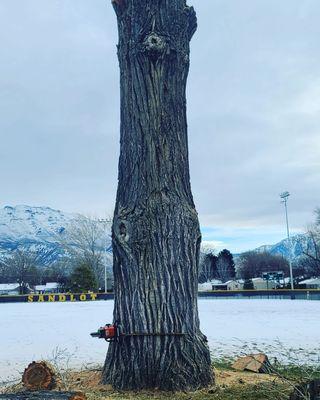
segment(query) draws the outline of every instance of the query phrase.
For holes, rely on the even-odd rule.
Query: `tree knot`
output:
[[[163,52],[166,48],[167,44],[165,39],[154,32],[151,32],[145,39],[143,43],[144,49],[148,52],[153,55],[158,55]]]

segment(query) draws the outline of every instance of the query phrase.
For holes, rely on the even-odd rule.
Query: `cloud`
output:
[[[316,0],[262,0],[258,2],[231,0],[191,0],[198,13],[199,28],[192,42],[191,67],[188,85],[188,106],[190,162],[193,193],[203,227],[217,228],[217,236],[204,240],[221,242],[235,249],[253,246],[282,239],[283,209],[279,201],[279,193],[287,189],[292,193],[289,206],[291,224],[294,231],[302,230],[311,219],[313,209],[319,205],[320,191],[319,181],[320,139],[319,131],[320,57],[318,40],[320,3]],[[53,1],[33,0],[2,0],[0,7],[1,14],[0,35],[6,38],[0,49],[0,160],[1,204],[17,204],[46,205],[75,212],[111,214],[115,200],[119,146],[119,76],[116,52],[117,33],[116,20],[111,5],[102,0],[57,0]],[[239,229],[245,229],[246,234],[239,237]],[[223,236],[226,226],[230,234]]]

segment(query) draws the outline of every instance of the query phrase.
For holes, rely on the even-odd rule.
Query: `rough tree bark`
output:
[[[201,237],[190,185],[187,134],[186,105],[186,84],[189,67],[189,43],[197,27],[197,21],[194,9],[186,5],[186,0],[113,0],[118,22],[119,36],[118,55],[120,67],[121,101],[121,141],[118,190],[113,225],[113,235],[115,298],[114,320],[120,324],[123,333],[143,333],[151,336],[126,336],[115,342],[110,343],[103,373],[103,383],[110,384],[119,389],[159,388],[165,390],[193,390],[213,383],[210,356],[205,336],[200,332],[197,303],[198,265]],[[180,337],[171,333],[184,333]]]
[[[0,399],[5,400],[86,400],[86,396],[82,393],[72,392],[63,392],[43,391],[36,392],[24,392],[9,394],[0,394]]]

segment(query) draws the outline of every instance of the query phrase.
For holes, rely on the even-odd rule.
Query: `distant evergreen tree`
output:
[[[226,280],[234,279],[236,275],[235,266],[234,259],[233,261],[233,256],[229,250],[225,249],[219,253],[217,261],[217,270],[219,278],[224,282],[228,281]]]
[[[96,278],[92,268],[88,264],[82,263],[75,268],[71,275],[70,280],[71,283],[70,286],[71,291],[75,292],[79,292],[96,291],[98,286]]]
[[[253,290],[254,288],[253,282],[252,279],[249,279],[245,280],[243,289],[246,290]]]
[[[208,256],[208,259],[209,257],[211,267],[210,272],[210,280],[214,279],[218,279],[219,275],[217,266],[218,258],[217,256],[212,253],[211,252]]]

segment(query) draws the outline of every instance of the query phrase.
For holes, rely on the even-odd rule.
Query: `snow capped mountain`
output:
[[[0,236],[1,240],[7,240],[13,238],[18,241],[27,239],[37,241],[52,241],[52,236],[63,232],[67,223],[75,217],[75,214],[70,214],[64,213],[58,210],[54,210],[48,207],[33,207],[22,205],[14,207],[6,206],[0,211]]]
[[[43,252],[43,261],[44,265],[49,264],[57,259],[64,253],[58,240],[60,235],[65,234],[68,226],[73,220],[79,217],[77,214],[67,213],[47,207],[33,207],[24,205],[20,205],[15,207],[7,206],[0,210],[0,256],[19,247],[28,250],[37,251],[41,255]],[[273,245],[265,245],[255,249],[255,251],[262,252],[266,251],[272,254],[279,255],[289,258],[293,261],[302,256],[304,252],[310,245],[307,235],[299,234],[291,237],[292,249],[287,239]],[[202,244],[202,252],[208,252],[213,248],[206,243]],[[109,236],[109,245],[111,247],[111,239]]]
[[[32,207],[24,205],[20,205],[15,207],[7,206],[0,210],[0,258],[17,248],[29,251],[33,251],[37,253],[39,262],[43,265],[49,265],[65,254],[61,244],[61,236],[64,235],[64,240],[69,240],[68,243],[76,247],[78,245],[68,238],[68,228],[71,223],[85,217],[75,214],[67,213],[47,207]],[[107,224],[107,238],[102,232],[101,244],[103,241],[103,249],[106,245],[106,251],[110,252],[111,247],[110,226],[111,225]],[[108,258],[113,257],[109,254]]]
[[[45,264],[58,258],[63,252],[57,240],[59,235],[63,233],[65,228],[76,215],[65,213],[61,211],[52,209],[48,207],[33,207],[21,205],[15,207],[7,206],[0,210],[0,255],[18,248],[22,248],[36,251],[46,253],[46,260]]]
[[[307,250],[311,245],[310,240],[306,234],[298,234],[291,237],[290,243],[287,238],[278,243],[273,245],[264,245],[254,250],[260,252],[267,252],[276,255],[281,255],[293,261],[297,260],[299,257],[303,256],[303,252]]]

